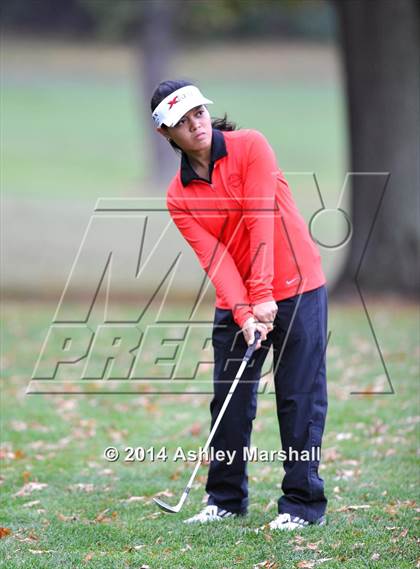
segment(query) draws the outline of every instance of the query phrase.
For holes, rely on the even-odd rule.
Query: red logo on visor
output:
[[[179,96],[175,96],[172,100],[168,101],[169,107],[169,111],[178,101],[179,103],[178,97]]]

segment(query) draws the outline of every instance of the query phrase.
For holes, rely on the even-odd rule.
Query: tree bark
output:
[[[177,21],[181,7],[178,0],[153,0],[141,3],[141,8],[144,12],[143,23],[138,44],[138,53],[140,77],[139,79],[141,96],[140,109],[145,109],[146,129],[148,140],[148,161],[150,165],[150,182],[155,194],[160,196],[165,194],[167,184],[175,173],[179,163],[179,159],[168,143],[156,131],[151,117],[150,100],[155,89],[161,81],[174,78],[168,76],[171,66],[170,66],[176,47],[176,33]]]
[[[350,155],[351,171],[361,173],[385,172],[390,175],[352,175],[351,210],[353,233],[348,259],[332,293],[355,291],[355,278],[363,291],[417,295],[420,288],[419,253],[420,249],[419,174],[420,143],[419,138],[419,12],[416,0],[334,0],[339,20],[346,85],[349,131],[351,148]]]

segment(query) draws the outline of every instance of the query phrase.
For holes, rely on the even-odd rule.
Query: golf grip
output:
[[[255,331],[254,342],[248,348],[243,359],[244,360],[248,362],[252,356],[255,350],[257,343],[261,336],[261,333],[257,330]]]

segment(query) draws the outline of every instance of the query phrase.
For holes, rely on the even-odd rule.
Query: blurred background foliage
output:
[[[420,245],[419,194],[419,1],[406,0],[192,0],[70,0],[62,4],[53,0],[3,0],[1,11],[1,183],[6,221],[5,240],[6,287],[13,295],[19,287],[32,291],[60,289],[97,198],[165,197],[168,182],[176,172],[180,159],[155,131],[150,114],[150,97],[160,81],[170,78],[185,78],[198,85],[215,104],[208,107],[212,117],[227,115],[242,128],[254,128],[266,135],[290,184],[299,208],[308,224],[316,210],[325,209],[327,213],[317,225],[317,240],[329,246],[321,247],[324,267],[335,291],[354,294],[356,274],[365,291],[417,295],[420,284],[418,268]],[[336,246],[348,229],[339,204],[351,220],[354,236],[345,247]],[[61,217],[65,217],[67,230],[63,233]]]
[[[216,41],[229,35],[230,39],[241,38],[258,38],[271,39],[280,37],[311,39],[319,41],[328,41],[335,35],[334,10],[328,0],[313,0],[305,2],[301,0],[260,0],[256,2],[240,0],[216,0],[209,2],[202,0],[183,0],[183,11],[177,13],[176,27],[183,41]],[[116,2],[105,2],[101,0],[69,0],[64,3],[58,3],[54,0],[33,1],[21,0],[4,0],[2,9],[3,29],[16,33],[41,33],[49,36],[70,37],[118,41],[127,41],[136,37],[141,31],[149,5],[149,1],[135,0],[120,0]]]

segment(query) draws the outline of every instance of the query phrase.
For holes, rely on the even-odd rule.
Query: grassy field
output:
[[[151,137],[155,135],[149,113],[149,98],[141,100],[141,61],[127,48],[103,45],[86,45],[16,41],[4,39],[1,50],[2,116],[1,135],[2,189],[5,195],[42,198],[65,197],[76,199],[144,195],[150,164],[148,152]],[[193,78],[216,104],[208,106],[212,116],[220,116],[225,112],[242,127],[259,129],[267,136],[276,152],[280,167],[287,172],[316,171],[325,191],[337,196],[344,177],[346,146],[343,95],[334,47],[255,44],[251,46],[226,45],[213,49],[179,50],[168,75]]]
[[[1,36],[0,75],[2,90],[0,102],[0,184],[6,212],[5,235],[8,291],[24,290],[31,281],[31,291],[38,295],[61,288],[65,274],[50,274],[51,267],[70,266],[87,220],[98,198],[165,196],[166,184],[158,188],[151,185],[151,161],[149,152],[154,131],[142,84],[142,56],[128,48],[114,45],[65,43],[18,39]],[[245,44],[235,43],[189,48],[179,45],[167,76],[193,79],[216,104],[208,106],[212,116],[221,116],[225,113],[241,127],[258,129],[265,134],[275,150],[280,168],[285,172],[298,207],[307,222],[321,206],[312,172],[316,173],[326,207],[335,210],[346,170],[346,137],[344,96],[337,46],[286,42]],[[343,216],[324,216],[312,226],[316,238],[329,245],[341,242],[346,225]],[[329,281],[333,281],[341,266],[345,250],[322,249],[323,265]],[[168,147],[168,153],[173,155],[173,173],[179,160]],[[345,209],[350,197],[345,194],[343,202]]]
[[[180,395],[176,396],[150,395],[146,392],[128,395],[25,395],[35,361],[56,306],[49,304],[6,304],[3,311],[3,356],[1,476],[2,507],[0,547],[6,568],[168,568],[193,569],[252,568],[285,569],[322,567],[328,569],[392,568],[417,568],[419,508],[417,504],[419,477],[417,452],[419,412],[418,405],[418,314],[414,306],[391,303],[373,303],[370,312],[396,394],[390,395],[350,396],[353,390],[389,390],[360,305],[331,305],[329,326],[332,333],[328,355],[329,408],[321,469],[329,501],[327,526],[288,534],[269,532],[266,524],[275,516],[282,475],[281,463],[270,462],[250,463],[250,510],[247,518],[198,528],[184,525],[181,521],[202,507],[207,467],[202,466],[183,513],[171,516],[160,512],[151,501],[154,495],[176,504],[194,464],[170,459],[178,446],[193,451],[203,445],[208,433],[210,395]],[[278,449],[279,442],[274,395],[260,394],[252,444],[262,449]],[[124,447],[167,448],[169,461],[105,462],[102,451],[111,444],[123,452]]]

